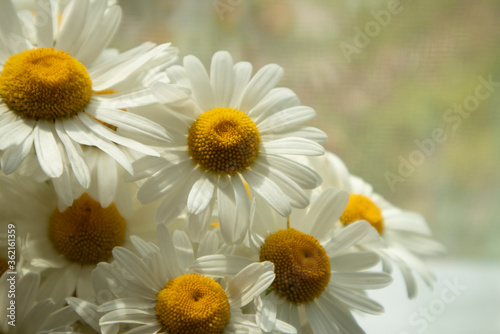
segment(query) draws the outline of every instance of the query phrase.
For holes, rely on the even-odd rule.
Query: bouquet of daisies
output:
[[[409,299],[417,294],[416,274],[431,287],[435,278],[424,261],[443,252],[443,247],[433,239],[423,216],[399,209],[374,192],[371,186],[350,172],[340,158],[324,150],[325,132],[304,124],[316,115],[312,107],[302,106],[294,91],[278,85],[284,70],[274,63],[255,70],[250,62],[235,61],[227,51],[215,52],[208,67],[192,54],[177,60],[178,49],[168,44],[145,43],[124,52],[107,48],[121,20],[121,7],[109,0],[75,0],[65,3],[49,0],[36,0],[22,11],[9,0],[0,0],[0,246],[0,333],[166,333],[170,334],[205,333],[365,333],[352,315],[358,312],[378,315],[384,311],[380,303],[368,297],[366,291],[389,286],[394,265],[404,275]]]

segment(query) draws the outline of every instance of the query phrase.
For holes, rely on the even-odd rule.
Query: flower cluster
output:
[[[327,136],[320,130],[303,124],[316,116],[312,108],[302,105],[293,90],[276,86],[284,73],[281,67],[272,63],[255,71],[249,62],[234,62],[228,51],[215,52],[208,70],[197,57],[190,55],[177,62],[178,50],[169,44],[146,43],[124,52],[108,48],[120,22],[121,8],[112,0],[35,1],[31,11],[17,10],[13,1],[0,1],[0,251],[0,333],[316,333],[365,333],[352,315],[357,311],[375,315],[384,312],[382,305],[368,297],[365,290],[382,288],[390,284],[393,264],[404,274],[409,298],[416,297],[416,273],[430,286],[435,279],[424,261],[443,252],[443,247],[433,240],[425,220],[418,214],[404,211],[387,202],[358,177],[351,175],[340,159],[322,148]],[[10,281],[17,279],[14,292]]]

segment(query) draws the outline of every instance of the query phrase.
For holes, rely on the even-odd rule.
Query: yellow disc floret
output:
[[[126,224],[124,219],[118,212],[114,203],[106,208],[102,208],[100,203],[91,198],[88,194],[84,193],[81,197],[74,201],[72,205],[62,212],[56,209],[50,218],[49,231],[50,240],[58,252],[63,255],[68,259],[83,264],[97,263],[105,260],[109,258],[114,247],[122,245],[124,240]]]
[[[275,279],[271,286],[277,294],[291,302],[297,304],[301,304],[309,302],[320,296],[330,281],[330,261],[324,249],[315,238],[292,228],[281,230],[269,236],[261,248],[260,261],[269,261],[275,264]]]
[[[34,48],[11,56],[5,63],[0,75],[0,96],[10,109],[22,117],[29,119],[43,119],[53,122],[54,120],[74,116],[89,103],[92,92],[92,83],[86,68],[66,52],[52,48]]]
[[[382,235],[384,228],[382,213],[380,209],[372,200],[367,197],[363,195],[355,194],[351,194],[349,198],[348,204],[345,210],[340,219],[344,226],[359,220],[366,220]]]
[[[230,319],[230,308],[226,293],[219,284],[212,279],[198,274],[185,274],[169,281],[157,295],[156,314],[165,332],[169,334],[218,334],[223,331]]]
[[[229,108],[215,108],[200,115],[196,121],[191,125],[188,135],[188,145],[189,151],[193,159],[204,169],[219,174],[224,174],[231,175],[243,171],[248,168],[255,159],[259,151],[260,137],[256,124],[245,113],[235,109]]]

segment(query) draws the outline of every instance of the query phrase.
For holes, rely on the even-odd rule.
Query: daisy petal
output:
[[[347,206],[349,199],[349,194],[344,191],[337,191],[332,188],[328,188],[320,194],[320,196],[312,203],[308,213],[311,223],[311,229],[310,234],[320,239],[327,235],[333,229],[333,225],[341,216]]]
[[[373,267],[380,262],[380,257],[376,253],[370,252],[351,252],[353,253],[348,253],[337,256],[335,256],[333,261],[331,261],[331,266],[332,270],[342,272],[354,272],[368,269]]]
[[[291,89],[282,87],[277,87],[279,88],[274,88],[254,107],[247,114],[252,117],[258,123],[263,120],[276,113],[277,110],[281,110],[292,107],[297,106],[300,102],[297,96]]]
[[[238,109],[244,111],[250,111],[264,96],[268,94],[271,90],[281,79],[284,73],[283,69],[279,66],[275,64],[268,64],[260,69],[251,80],[248,84],[243,95],[243,97]]]
[[[286,196],[275,183],[270,180],[264,176],[254,171],[248,171],[243,174],[244,180],[248,182],[249,186],[253,189],[269,203],[278,213],[284,217],[288,217],[291,213],[291,209],[290,204]]]
[[[214,99],[215,105],[221,105],[225,106],[230,102],[231,94],[234,88],[233,85],[233,61],[231,56],[228,52],[224,51],[220,51],[215,53],[212,59],[210,75],[210,79],[214,92]]]
[[[248,304],[258,295],[266,290],[271,285],[275,278],[274,269],[274,265],[270,262],[266,261],[261,263],[254,263],[246,267],[241,271],[232,279],[231,279],[226,288],[226,293],[231,307],[240,308]]]
[[[44,173],[51,178],[56,178],[62,175],[63,169],[63,164],[61,155],[52,129],[48,122],[41,121],[36,124],[34,135],[34,145],[38,160]]]
[[[17,169],[28,154],[33,146],[33,141],[34,135],[33,130],[20,144],[16,146],[10,147],[4,151],[2,155],[1,160],[2,171],[7,175],[12,173],[17,170]]]
[[[193,186],[190,192],[188,197],[187,204],[188,211],[192,214],[197,215],[206,209],[208,205],[212,199],[214,192],[215,186],[211,176],[205,173]]]
[[[187,76],[189,79],[192,90],[193,99],[198,102],[199,105],[202,110],[206,111],[210,110],[215,107],[215,103],[213,89],[210,80],[206,71],[203,65],[199,59],[194,56],[191,55],[184,57],[183,63]]]
[[[228,255],[216,254],[218,255],[211,255],[200,257],[193,262],[191,268],[194,272],[208,276],[215,277],[223,277],[226,275],[234,276],[238,274],[242,269],[251,264],[255,261],[243,257]]]
[[[294,155],[306,155],[310,156],[319,155],[323,155],[325,151],[323,147],[317,143],[303,138],[297,137],[290,137],[276,140],[269,142],[265,142],[261,144],[261,153],[265,154],[276,155],[281,155],[285,154]]]
[[[392,278],[390,275],[383,273],[357,272],[353,273],[341,273],[333,272],[331,275],[331,282],[337,285],[352,289],[377,289],[382,288],[388,286],[392,282]]]
[[[252,72],[252,64],[248,62],[239,62],[234,65],[233,69],[234,85],[233,93],[231,99],[229,103],[229,107],[233,108],[237,108],[240,104],[243,97],[243,94],[250,80]]]
[[[261,122],[257,123],[258,128],[260,133],[264,135],[269,132],[278,132],[288,127],[300,124],[310,120],[315,117],[316,113],[313,108],[302,106],[297,106],[295,107],[289,108],[273,114],[273,115],[265,119]]]
[[[359,221],[354,223],[350,224],[340,232],[328,246],[326,250],[330,257],[334,257],[352,246],[368,234],[372,228],[369,222],[363,221]]]
[[[340,332],[335,324],[329,316],[318,306],[316,302],[313,302],[306,304],[305,308],[310,325],[314,333],[326,333],[339,334]]]
[[[39,0],[34,2],[35,10],[35,23],[37,34],[37,46],[39,47],[48,48],[53,46],[53,25],[52,21],[53,19],[52,15],[51,2],[53,1],[47,0]]]
[[[81,185],[86,189],[90,186],[90,173],[87,164],[84,159],[83,153],[79,145],[74,145],[72,141],[66,133],[61,122],[57,121],[55,123],[55,128],[57,135],[61,141],[65,149],[74,174]]]
[[[77,44],[79,36],[85,25],[85,20],[89,2],[87,1],[72,1],[65,7],[59,29],[59,34],[55,45],[55,49],[60,50],[66,50],[71,53],[75,48]]]
[[[362,294],[353,290],[349,290],[333,286],[329,286],[328,288],[331,294],[337,298],[351,307],[356,309],[365,313],[376,315],[383,314],[384,310],[383,306],[373,300]]]

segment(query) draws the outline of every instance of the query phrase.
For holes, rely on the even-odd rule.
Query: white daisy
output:
[[[301,106],[297,96],[288,88],[274,88],[283,75],[283,69],[275,64],[266,65],[252,77],[252,65],[246,62],[234,63],[229,52],[218,52],[213,56],[209,75],[199,60],[193,56],[185,56],[183,66],[172,66],[166,70],[171,83],[157,83],[152,86],[153,94],[169,109],[155,120],[172,132],[173,142],[167,147],[161,158],[146,157],[134,163],[134,169],[140,172],[136,179],[151,175],[140,188],[138,197],[145,204],[163,198],[157,216],[157,221],[167,223],[178,215],[185,207],[193,217],[191,221],[202,234],[206,229],[212,208],[218,209],[219,219],[224,240],[228,243],[239,243],[244,237],[248,228],[248,216],[250,209],[250,202],[246,187],[262,196],[281,216],[289,216],[292,207],[305,208],[310,201],[303,189],[314,189],[321,181],[313,170],[290,160],[284,155],[322,155],[325,149],[317,143],[326,141],[326,135],[318,129],[300,125],[316,115],[312,108]]]
[[[98,262],[112,260],[112,249],[116,246],[132,247],[127,238],[134,233],[146,239],[154,239],[155,233],[154,213],[156,209],[154,206],[145,206],[135,201],[131,217],[123,217],[113,202],[106,209],[85,192],[67,208],[61,212],[57,206],[58,197],[52,187],[45,183],[36,183],[29,179],[4,176],[0,178],[1,192],[6,195],[1,197],[0,207],[9,209],[1,209],[0,223],[10,222],[16,225],[16,235],[26,241],[22,251],[27,269],[42,273],[43,298],[53,298],[57,303],[62,303],[65,297],[75,294],[80,298],[91,298],[94,294],[90,281],[90,274]]]
[[[40,277],[39,273],[29,272],[22,276],[16,276],[13,280],[10,274],[6,273],[0,277],[0,307],[1,313],[0,332],[7,334],[23,334],[74,333],[72,324],[78,320],[78,316],[74,312],[69,306],[59,308],[51,298],[36,300],[40,290]],[[15,287],[11,288],[11,282],[15,282]],[[14,290],[15,298],[12,294]]]
[[[134,113],[130,108],[151,104],[155,102],[149,90],[143,88],[144,73],[149,74],[156,65],[168,64],[175,59],[177,51],[167,44],[156,47],[151,43],[147,43],[94,66],[93,62],[107,45],[117,28],[122,13],[119,6],[106,7],[106,1],[77,0],[68,4],[64,11],[59,29],[53,30],[53,18],[50,1],[36,1],[47,6],[35,12],[36,44],[32,44],[23,34],[18,17],[10,1],[1,1],[0,6],[0,134],[1,169],[8,174],[14,172],[33,149],[44,173],[50,178],[65,182],[69,180],[64,174],[71,168],[78,181],[84,188],[88,188],[90,180],[89,170],[82,153],[82,145],[95,146],[113,158],[129,172],[133,173],[131,162],[119,147],[128,147],[144,154],[157,155],[156,151],[134,139],[148,137],[161,142],[168,140],[168,136],[162,127]],[[64,196],[63,200],[68,206],[72,198]]]
[[[379,254],[382,258],[385,271],[389,273],[392,271],[391,261],[400,268],[406,283],[408,297],[412,299],[417,295],[417,286],[414,273],[420,275],[426,284],[431,288],[436,278],[425,262],[426,258],[438,256],[444,254],[445,248],[433,239],[431,232],[424,218],[420,214],[402,210],[389,203],[382,197],[373,191],[372,186],[356,176],[350,174],[344,163],[332,153],[328,152],[324,157],[311,159],[311,166],[316,167],[324,181],[320,188],[330,186],[349,192],[350,196],[346,210],[340,218],[339,225],[348,225],[355,221],[362,219],[371,223],[387,244],[387,248],[383,249],[373,248],[369,241],[361,242],[361,246],[366,249],[371,249]]]
[[[311,329],[315,334],[332,333],[364,333],[351,314],[352,309],[372,314],[378,314],[384,312],[381,305],[365,296],[364,290],[382,288],[388,285],[392,280],[389,274],[365,271],[379,263],[380,259],[374,252],[357,252],[353,247],[373,231],[369,223],[362,221],[353,224],[336,234],[333,228],[336,220],[342,213],[347,203],[348,194],[329,188],[321,193],[311,204],[307,210],[294,210],[288,222],[267,207],[264,202],[257,199],[257,208],[251,232],[255,247],[234,252],[233,255],[214,255],[201,258],[194,262],[193,270],[200,273],[218,275],[217,268],[231,267],[235,270],[256,261],[270,261],[274,263],[276,278],[267,294],[258,305],[260,311],[257,318],[260,325],[267,333],[275,329],[274,319],[279,319],[297,328],[299,333],[304,333]]]
[[[105,313],[99,320],[100,325],[126,324],[137,325],[129,333],[156,333],[160,332],[175,333],[259,333],[255,320],[255,315],[241,313],[241,308],[252,302],[255,297],[267,289],[274,279],[273,266],[270,262],[257,263],[246,267],[233,277],[228,276],[220,283],[207,276],[192,273],[187,270],[196,257],[213,251],[211,243],[202,243],[195,253],[187,234],[178,230],[171,237],[165,225],[161,224],[158,228],[158,247],[134,237],[132,241],[141,257],[121,247],[114,248],[113,253],[117,265],[100,263],[96,271],[108,271],[107,275],[114,283],[114,293],[122,298],[99,305],[97,311]]]

